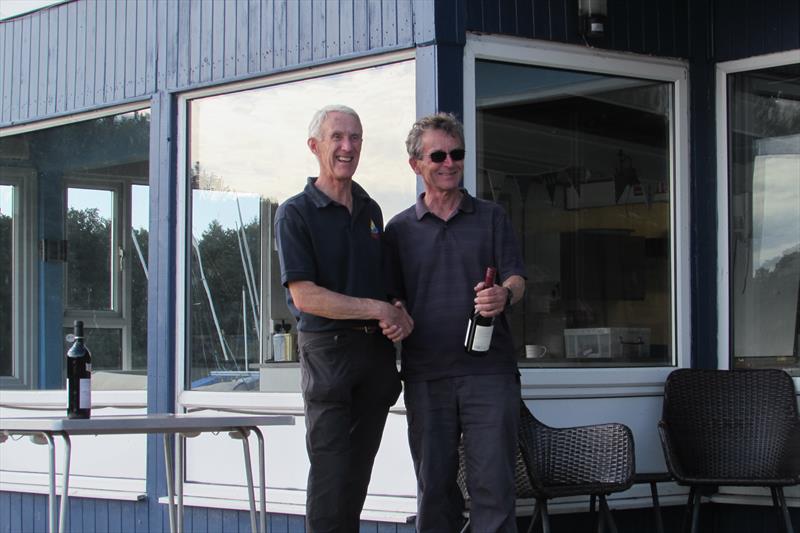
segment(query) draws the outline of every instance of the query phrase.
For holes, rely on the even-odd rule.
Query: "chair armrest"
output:
[[[685,471],[672,439],[669,426],[666,421],[662,420],[658,424],[658,428],[666,465],[670,473],[676,480],[681,481],[686,479]]]

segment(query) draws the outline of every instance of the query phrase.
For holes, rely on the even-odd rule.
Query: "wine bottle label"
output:
[[[493,329],[493,325],[487,326],[476,325],[473,340],[472,351],[477,351],[481,352],[488,351],[491,343]]]
[[[79,409],[89,409],[91,406],[91,379],[79,379]]]

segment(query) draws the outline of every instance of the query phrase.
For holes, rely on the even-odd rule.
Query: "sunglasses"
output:
[[[465,149],[455,149],[449,152],[442,151],[435,151],[429,154],[431,161],[435,163],[443,163],[449,154],[452,161],[460,161],[464,159],[465,155]]]

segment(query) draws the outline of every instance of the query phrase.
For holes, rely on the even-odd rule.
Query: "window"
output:
[[[501,204],[509,215],[519,237],[527,271],[526,295],[509,316],[521,366],[552,368],[669,367],[677,364],[675,312],[678,295],[675,288],[677,247],[675,223],[677,171],[677,83],[685,70],[675,65],[660,67],[638,60],[618,59],[611,55],[600,62],[569,47],[550,46],[547,51],[528,51],[535,43],[505,46],[503,39],[474,37],[474,160],[475,190],[478,196]]]
[[[756,61],[744,70],[723,75],[727,110],[726,117],[727,162],[722,165],[728,176],[728,248],[730,267],[729,291],[730,303],[730,348],[731,366],[735,368],[768,367],[784,368],[797,374],[800,369],[800,211],[800,63],[779,64],[758,69]]]
[[[93,389],[144,388],[146,381],[146,282],[149,152],[149,110],[135,110],[49,128],[6,135],[0,138],[0,260],[0,326],[11,332],[0,346],[0,378],[11,377],[8,385],[29,388],[58,388],[64,386],[63,356],[67,346],[64,335],[72,330],[73,320],[83,319],[94,361]]]
[[[185,389],[208,391],[298,391],[299,373],[296,367],[295,322],[288,309],[272,233],[274,212],[280,203],[303,189],[308,176],[317,176],[317,161],[306,145],[308,124],[314,112],[324,105],[337,103],[352,106],[360,115],[364,130],[364,143],[356,179],[382,207],[385,221],[414,202],[416,179],[407,162],[403,140],[415,118],[414,61],[396,62],[339,72],[303,80],[270,80],[271,85],[222,94],[190,95],[187,102],[186,200],[189,216],[186,223],[185,260],[186,319],[185,353]]]

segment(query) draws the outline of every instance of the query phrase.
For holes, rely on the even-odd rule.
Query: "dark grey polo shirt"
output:
[[[487,356],[478,357],[467,354],[464,349],[467,322],[474,306],[474,286],[483,279],[487,266],[495,266],[498,270],[498,284],[514,274],[524,276],[524,263],[509,219],[501,207],[494,203],[474,198],[464,191],[464,197],[458,209],[447,222],[429,212],[421,194],[415,205],[393,217],[387,225],[384,237],[385,253],[385,267],[390,295],[405,300],[414,322],[414,331],[403,341],[402,360],[402,377],[409,382],[467,375],[517,372],[512,339],[505,314],[496,317],[491,346]]]
[[[381,241],[383,230],[382,212],[377,204],[358,183],[352,182],[353,210],[352,215],[345,206],[334,201],[313,185],[317,178],[310,178],[303,192],[288,199],[276,210],[275,231],[281,270],[281,280],[285,287],[292,281],[309,281],[335,292],[350,296],[386,300],[387,294],[381,268]],[[298,329],[305,332],[326,331],[364,325],[377,325],[376,321],[356,321],[334,320],[301,312],[294,306],[290,292],[286,290],[289,309],[298,321]]]

